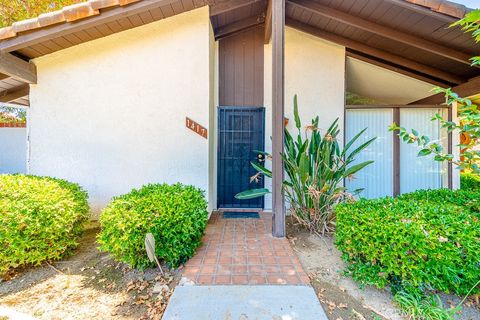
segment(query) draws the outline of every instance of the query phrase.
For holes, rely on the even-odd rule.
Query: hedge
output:
[[[87,199],[87,193],[78,185],[64,180],[47,177],[42,177],[27,175],[0,175],[0,223],[2,227],[0,234],[0,275],[7,273],[11,269],[27,265],[37,265],[45,261],[56,260],[62,258],[78,245],[78,239],[83,230],[84,224],[89,219],[89,209]]]
[[[100,219],[102,230],[98,237],[101,249],[110,252],[116,259],[124,262],[133,267],[144,268],[152,265],[146,254],[144,241],[146,233],[153,233],[156,243],[156,255],[172,267],[176,267],[192,257],[200,243],[206,227],[208,217],[207,206],[203,191],[192,186],[186,186],[178,183],[173,185],[163,184],[153,184],[147,185],[138,190],[134,189],[129,193],[115,198],[101,214]]]
[[[361,283],[374,285],[378,287],[401,284],[421,288],[430,288],[446,292],[453,292],[460,295],[466,294],[480,278],[480,232],[479,211],[480,192],[442,190],[425,190],[403,195],[397,198],[386,198],[374,200],[363,200],[350,204],[342,204],[336,207],[337,221],[336,244],[348,265],[347,273]],[[473,292],[479,292],[478,286]]]
[[[469,173],[463,172],[465,173],[461,173],[460,177],[461,183],[460,185],[462,190],[480,191],[480,175],[471,173]]]

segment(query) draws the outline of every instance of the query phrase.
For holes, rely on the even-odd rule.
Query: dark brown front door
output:
[[[248,200],[239,200],[234,197],[236,193],[252,188],[263,186],[263,182],[251,184],[249,179],[256,171],[251,167],[250,162],[256,160],[257,155],[256,151],[263,151],[265,139],[264,128],[264,58],[263,27],[255,27],[220,40],[219,45],[219,79],[218,142],[217,175],[218,179],[217,204],[219,208],[263,208],[263,198]]]

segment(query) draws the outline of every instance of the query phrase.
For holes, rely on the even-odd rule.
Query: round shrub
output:
[[[387,285],[406,285],[418,288],[431,288],[445,292],[453,292],[462,295],[466,294],[480,278],[480,225],[478,207],[478,201],[480,194],[466,193],[462,191],[438,190],[429,190],[411,193],[395,199],[387,198],[372,200],[363,199],[353,204],[343,204],[336,207],[337,219],[336,245],[343,253],[343,257],[349,265],[347,271],[354,279],[363,283],[383,287]],[[473,292],[479,292],[478,286]]]
[[[87,194],[79,185],[59,179],[26,175],[0,175],[0,275],[4,274],[13,268],[31,264],[36,265],[44,261],[55,260],[64,256],[78,245],[78,239],[89,216],[89,209],[87,199]]]
[[[192,257],[200,243],[206,227],[208,217],[207,206],[203,191],[192,186],[186,186],[178,183],[173,185],[163,184],[152,184],[144,186],[138,190],[134,189],[129,193],[115,198],[103,211],[100,217],[100,221],[102,229],[98,237],[100,248],[111,253],[115,258],[128,264],[133,267],[144,268],[152,265],[146,254],[144,241],[146,233],[152,233],[155,239],[156,247],[156,255],[172,267],[176,267]]]

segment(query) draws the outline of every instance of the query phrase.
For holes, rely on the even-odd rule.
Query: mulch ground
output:
[[[116,262],[106,253],[98,252],[95,239],[99,229],[94,225],[86,231],[81,240],[78,248],[71,257],[54,263],[18,271],[7,280],[0,281],[0,305],[42,319],[161,319],[169,299],[179,279],[179,272],[167,272],[163,277],[157,269],[150,269],[143,272],[130,268],[124,264]],[[153,290],[156,283],[161,289]]]

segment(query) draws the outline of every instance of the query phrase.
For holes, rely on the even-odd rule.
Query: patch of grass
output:
[[[378,315],[376,313],[372,312],[371,315],[372,319],[375,320],[382,320],[382,318]]]
[[[399,291],[394,295],[394,300],[405,314],[409,315],[409,319],[416,320],[453,320],[456,313],[460,311],[460,306],[458,306],[451,308],[446,307],[441,300],[438,295],[430,295],[426,296],[417,291]]]

